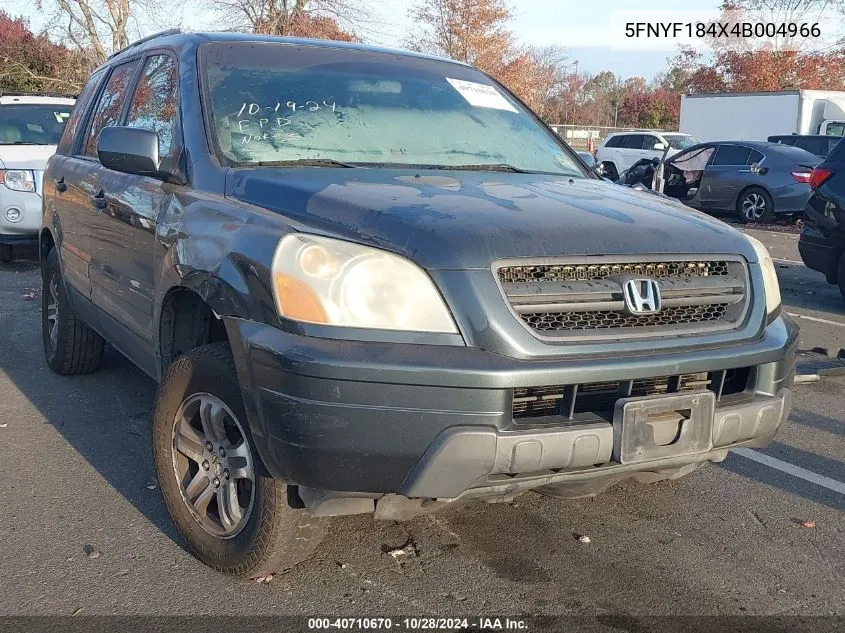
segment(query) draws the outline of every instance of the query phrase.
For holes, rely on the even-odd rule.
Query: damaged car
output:
[[[794,217],[802,214],[811,194],[810,177],[812,170],[820,163],[820,158],[802,149],[788,145],[763,142],[732,141],[700,144],[653,164],[651,188],[696,209],[732,213],[738,222],[768,224],[778,217]],[[648,180],[648,174],[640,174],[639,181]],[[641,172],[648,167],[640,165]]]
[[[330,517],[361,514],[398,522],[474,501],[505,502],[531,490],[562,498],[594,495],[625,479],[648,482],[681,477],[737,448],[768,446],[789,415],[798,327],[782,309],[777,274],[765,245],[719,221],[665,198],[608,183],[590,170],[562,140],[504,86],[469,65],[441,58],[356,44],[231,33],[167,33],[132,45],[106,61],[87,82],[44,177],[43,227],[40,234],[43,345],[47,366],[63,376],[93,372],[101,365],[106,341],[159,384],[151,422],[153,460],[163,501],[191,553],[220,572],[254,578],[289,568],[315,552]]]

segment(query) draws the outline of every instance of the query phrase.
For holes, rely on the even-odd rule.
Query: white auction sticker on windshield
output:
[[[470,104],[477,107],[490,108],[518,112],[494,86],[446,77],[446,79],[465,100]]]

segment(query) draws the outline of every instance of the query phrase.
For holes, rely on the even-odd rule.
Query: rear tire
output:
[[[324,536],[328,521],[289,506],[287,485],[269,475],[262,465],[251,435],[233,357],[228,343],[214,343],[197,348],[180,357],[170,365],[157,393],[153,423],[153,449],[158,480],[167,507],[191,554],[207,565],[220,572],[240,577],[259,577],[289,569],[312,555]]]
[[[7,244],[0,244],[0,263],[8,263],[13,259],[13,255],[12,246]]]
[[[736,205],[736,209],[740,222],[747,224],[771,224],[774,219],[774,205],[771,196],[763,189],[759,187],[751,187],[742,192],[738,198]]]
[[[66,289],[62,277],[56,249],[51,249],[42,266],[42,336],[45,358],[49,367],[55,372],[61,375],[76,375],[90,373],[98,369],[101,363],[104,349],[104,339],[96,332],[76,316],[68,300]]]

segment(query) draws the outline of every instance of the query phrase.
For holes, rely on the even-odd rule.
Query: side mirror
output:
[[[661,142],[657,142],[652,146],[652,150],[663,151],[667,148],[666,144],[665,144]]]
[[[164,176],[159,168],[160,163],[159,152],[159,141],[157,133],[148,129],[119,126],[110,126],[102,129],[99,135],[97,148],[99,160],[105,168],[126,173],[157,177]]]

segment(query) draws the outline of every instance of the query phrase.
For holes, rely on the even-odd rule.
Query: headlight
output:
[[[781,296],[779,287],[779,283],[775,267],[767,248],[758,240],[746,234],[747,238],[755,250],[763,276],[767,313],[770,316],[776,313],[781,307]]]
[[[16,191],[32,192],[35,191],[34,173],[30,170],[0,170],[0,181],[10,189]]]
[[[273,287],[277,308],[281,316],[294,320],[338,326],[424,332],[458,333],[451,314],[428,275],[412,262],[388,252],[343,241],[305,234],[289,234],[279,241],[272,263]]]

